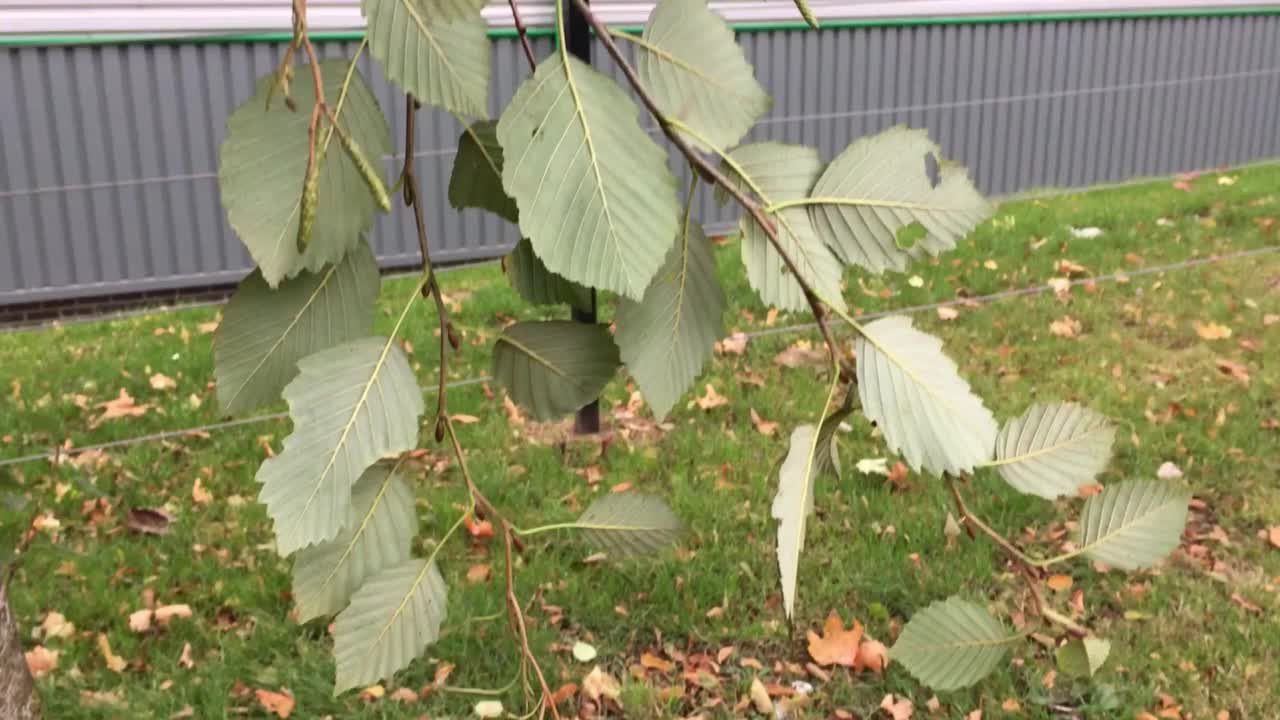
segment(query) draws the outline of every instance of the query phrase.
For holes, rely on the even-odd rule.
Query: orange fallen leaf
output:
[[[1006,712],[1016,713],[1021,711],[1020,703],[1015,698],[1009,698],[1004,700],[1001,706]]]
[[[807,340],[799,340],[775,356],[774,363],[780,366],[792,369],[807,367],[823,368],[827,366],[827,353],[823,350],[814,348],[812,343]]]
[[[557,706],[574,697],[577,695],[579,688],[577,684],[571,682],[563,685],[554,692],[551,697],[551,704]]]
[[[706,411],[729,404],[728,399],[716,392],[711,384],[706,384],[706,393],[701,397],[697,398],[695,402],[700,409]]]
[[[1268,529],[1268,540],[1273,547],[1280,548],[1280,526],[1276,526]]]
[[[1244,610],[1252,613],[1259,614],[1262,612],[1262,608],[1256,604],[1248,600],[1238,593],[1232,593],[1230,598],[1232,602]]]
[[[418,693],[411,689],[406,687],[400,687],[389,695],[391,699],[403,704],[416,702],[420,699]]]
[[[1053,335],[1066,338],[1072,338],[1077,336],[1082,328],[1081,323],[1070,316],[1064,316],[1063,318],[1050,322],[1050,331]]]
[[[909,469],[904,463],[897,461],[890,469],[887,478],[894,485],[899,488],[905,489],[908,487],[907,480]]]
[[[51,672],[57,668],[60,651],[50,650],[42,645],[38,645],[23,654],[32,677],[38,679]]]
[[[99,650],[105,661],[108,669],[115,673],[122,673],[128,666],[127,660],[113,653],[109,640],[105,634],[99,634],[97,638],[97,642]]]
[[[159,391],[168,391],[176,388],[177,384],[174,379],[161,373],[155,373],[149,377],[149,383],[152,388]]]
[[[895,700],[895,696],[891,694],[887,694],[883,699],[879,707],[887,712],[890,717],[894,720],[910,720],[914,711],[913,703],[907,698],[899,698]]]
[[[519,427],[525,424],[524,414],[516,404],[511,399],[509,395],[504,395],[503,400],[503,408],[507,418],[509,425]]]
[[[836,664],[849,667],[854,667],[863,631],[861,623],[855,620],[851,629],[846,630],[840,617],[833,611],[828,617],[824,625],[822,637],[810,630],[807,634],[809,655],[820,665],[825,666]]]
[[[633,487],[632,483],[628,482],[624,482],[613,485],[610,489],[610,493],[622,493],[631,491]]]
[[[189,605],[185,604],[173,604],[159,607],[154,610],[154,618],[160,625],[167,625],[173,618],[188,618],[192,617],[192,611]]]
[[[489,565],[481,563],[482,564],[473,564],[468,570],[466,574],[467,581],[471,583],[479,583],[487,581],[491,575],[491,569]]]
[[[750,408],[750,415],[752,424],[759,433],[768,436],[772,436],[778,429],[779,423],[775,421],[766,421],[760,416],[754,408]]]
[[[715,343],[714,349],[717,354],[729,354],[740,355],[744,354],[748,341],[748,336],[742,332],[737,332]]]
[[[859,646],[853,667],[854,672],[859,672],[865,669],[878,674],[883,673],[889,661],[889,655],[888,650],[884,644],[876,640],[868,639],[861,642]]]
[[[1230,338],[1232,334],[1231,328],[1214,322],[1202,323],[1196,321],[1193,324],[1199,337],[1205,340],[1213,340]]]
[[[152,622],[153,610],[144,608],[130,614],[129,619],[129,629],[136,633],[142,633],[147,631],[151,628]]]
[[[291,692],[287,688],[282,692],[275,692],[259,688],[255,693],[257,699],[264,709],[280,718],[288,718],[294,710],[296,702]]]
[[[1228,375],[1242,384],[1248,385],[1250,381],[1250,375],[1247,368],[1242,364],[1226,359],[1219,358],[1215,362],[1217,369],[1224,374]]]
[[[487,520],[481,520],[477,521],[472,515],[467,515],[464,520],[464,525],[471,537],[478,539],[492,538],[494,535],[494,530],[491,522]]]
[[[126,390],[121,388],[117,398],[95,405],[103,410],[99,416],[91,420],[89,424],[91,428],[95,428],[102,423],[109,420],[125,417],[135,417],[143,415],[150,409],[150,405],[138,405]]]
[[[192,490],[192,499],[194,503],[202,505],[209,504],[213,499],[212,494],[203,486],[201,478],[197,477],[194,482]]]
[[[662,673],[669,673],[675,669],[675,664],[668,660],[659,657],[649,652],[641,654],[640,661],[641,666],[647,669],[656,670]]]
[[[582,684],[582,693],[592,700],[598,701],[602,698],[617,700],[621,693],[621,685],[617,679],[604,672],[598,664],[584,678]]]
[[[178,663],[181,667],[189,669],[194,667],[195,663],[192,657],[192,647],[190,642],[185,642],[179,658]]]
[[[1072,577],[1068,575],[1053,575],[1048,578],[1047,583],[1050,589],[1061,592],[1070,589],[1073,583]]]

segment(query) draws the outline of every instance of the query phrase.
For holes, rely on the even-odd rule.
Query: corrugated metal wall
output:
[[[1080,186],[1280,156],[1280,19],[1277,15],[915,26],[741,33],[738,37],[776,101],[752,138],[817,144],[828,159],[854,138],[899,122],[929,128],[948,154],[970,167],[984,190],[998,195],[1041,186]],[[217,197],[216,158],[227,114],[251,93],[255,78],[270,71],[283,48],[269,43],[58,47],[13,47],[0,50],[0,305],[237,281],[251,262],[226,225]],[[418,165],[428,191],[432,241],[439,261],[452,262],[495,257],[517,239],[511,228],[478,212],[455,213],[443,200],[459,126],[446,116],[434,112],[420,126]],[[381,218],[372,240],[385,265],[413,263],[417,247],[405,212]],[[514,40],[496,40],[492,111],[497,112],[527,71]],[[395,138],[403,135],[402,101],[366,61]],[[699,204],[702,221],[718,225],[733,218],[704,195]],[[332,57],[354,51],[354,44],[330,43],[322,51]],[[537,40],[538,54],[551,52],[549,38]]]

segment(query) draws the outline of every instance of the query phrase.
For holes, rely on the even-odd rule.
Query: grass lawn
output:
[[[508,422],[500,387],[478,382],[450,391],[450,409],[479,419],[460,428],[473,473],[489,497],[523,527],[570,519],[596,495],[622,483],[666,496],[690,529],[680,547],[653,561],[585,563],[592,550],[565,536],[538,535],[520,562],[517,590],[530,601],[533,641],[554,686],[580,681],[596,662],[623,682],[622,704],[628,717],[731,716],[754,676],[783,686],[802,679],[815,685],[813,702],[797,716],[871,718],[887,692],[914,700],[917,717],[1072,717],[1275,717],[1280,675],[1280,548],[1267,543],[1266,530],[1280,525],[1280,252],[1154,275],[959,308],[950,321],[929,310],[915,322],[945,339],[947,351],[1001,420],[1039,399],[1080,400],[1118,424],[1114,461],[1100,482],[1153,477],[1163,462],[1176,464],[1197,498],[1183,544],[1160,569],[1134,574],[1100,573],[1086,561],[1066,565],[1074,585],[1051,599],[1113,642],[1110,661],[1091,683],[1052,676],[1052,650],[1028,640],[977,688],[940,694],[936,713],[924,708],[933,695],[893,664],[883,677],[837,670],[827,681],[808,674],[805,635],[833,610],[888,644],[913,611],[955,592],[988,605],[1010,626],[1028,610],[1025,592],[990,542],[943,539],[949,499],[939,481],[911,474],[901,485],[851,469],[856,459],[885,456],[864,419],[840,436],[844,479],[820,482],[801,567],[796,622],[783,620],[769,506],[789,430],[819,414],[825,393],[825,370],[781,367],[774,358],[798,341],[819,342],[815,332],[782,332],[804,316],[770,316],[746,285],[734,241],[716,248],[727,296],[726,331],[771,331],[750,340],[743,354],[717,354],[689,401],[711,386],[729,402],[708,411],[681,403],[664,432],[628,416],[629,382],[620,373],[603,400],[613,442],[560,442],[553,428]],[[508,684],[518,664],[502,618],[502,548],[459,540],[440,553],[451,596],[444,639],[386,688],[387,698],[332,697],[332,645],[325,622],[299,626],[290,620],[289,563],[275,555],[253,478],[258,462],[290,432],[288,420],[273,420],[49,462],[0,467],[0,487],[16,486],[30,500],[25,508],[0,507],[6,547],[36,510],[47,517],[18,568],[9,594],[31,643],[59,653],[57,667],[38,681],[51,717],[136,718],[266,716],[253,691],[287,689],[296,697],[295,717],[404,718],[467,714],[476,697],[445,691],[411,703],[390,699],[394,689],[426,686],[444,662],[454,665],[448,686],[494,688]],[[1081,278],[1278,244],[1280,165],[1194,179],[1188,192],[1163,183],[1005,205],[959,249],[906,275],[850,276],[846,298],[860,312],[874,312],[1046,283],[1072,264]],[[0,336],[0,460],[65,444],[74,447],[219,421],[211,383],[211,309],[196,309]],[[531,314],[492,264],[444,275],[465,345],[450,367],[451,381],[485,376],[492,341],[505,322]],[[985,471],[969,487],[973,508],[1038,555],[1053,554],[1080,501],[1051,503],[1019,494]],[[461,479],[427,426],[422,441],[430,452],[413,478],[420,496],[422,551],[452,522],[466,498]],[[434,383],[434,315],[425,302],[407,323],[409,343],[424,387]],[[189,603],[194,615],[142,633],[130,631],[129,615],[149,604]],[[725,657],[714,673],[639,668],[645,652],[695,665],[698,652]],[[386,282],[376,328],[385,333],[412,287],[411,278]],[[163,507],[174,516],[164,535],[130,531],[130,510]],[[101,420],[103,404],[124,390],[145,409],[140,415]],[[594,663],[578,663],[568,650],[580,639],[600,650]],[[53,611],[75,627],[45,636],[40,628]],[[1214,323],[1232,330],[1230,337],[1204,339],[1196,326]],[[1101,237],[1075,238],[1071,228],[1100,227]],[[752,422],[752,411],[778,429],[765,435]],[[125,666],[108,667],[101,637]],[[1220,359],[1239,364],[1236,377],[1220,370]]]

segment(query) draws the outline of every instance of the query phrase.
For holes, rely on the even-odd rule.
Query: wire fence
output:
[[[285,418],[288,413],[273,413],[253,417],[149,434],[74,448],[57,447],[47,452],[0,460],[0,468],[44,460],[56,461],[91,451],[101,451],[192,435],[198,435]],[[1149,275],[1174,272],[1280,252],[1280,244],[1127,271],[1071,280],[1067,283],[1069,287],[1118,281]],[[955,299],[864,314],[858,319],[868,321],[891,315],[909,315],[941,308],[960,306],[987,305],[1009,299],[1059,291],[1060,286],[1045,284],[1007,290],[975,297]],[[762,329],[744,333],[750,339],[813,331],[817,329],[817,323],[801,323],[779,327]],[[491,375],[446,383],[446,389],[460,388],[492,381]],[[427,395],[438,391],[434,385],[424,391]],[[833,318],[833,326],[843,325],[843,321]]]

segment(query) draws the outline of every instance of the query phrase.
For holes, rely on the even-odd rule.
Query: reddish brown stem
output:
[[[536,69],[537,62],[518,7],[518,0],[507,0],[511,10],[513,22],[531,70]]]

